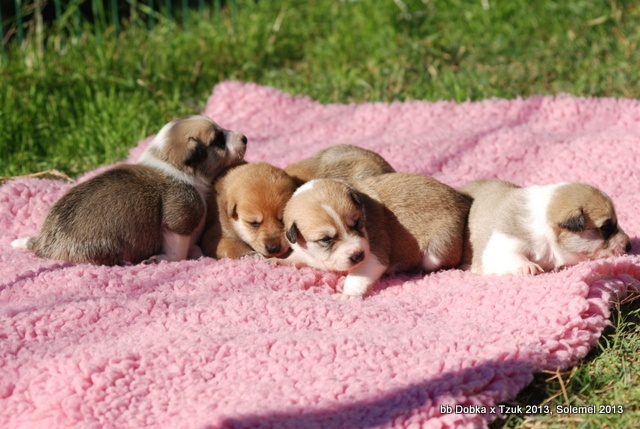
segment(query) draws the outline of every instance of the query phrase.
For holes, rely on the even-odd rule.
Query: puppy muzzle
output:
[[[260,252],[266,257],[276,257],[280,256],[289,250],[289,246],[285,243],[279,237],[277,238],[268,240],[263,243],[264,252]]]

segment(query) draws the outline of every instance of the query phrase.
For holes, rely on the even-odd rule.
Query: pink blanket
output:
[[[165,428],[483,428],[499,414],[495,405],[513,398],[538,371],[577,364],[597,341],[608,321],[610,303],[640,289],[640,246],[638,242],[640,195],[640,101],[599,98],[590,99],[565,96],[461,103],[441,102],[372,103],[345,105],[324,105],[258,85],[227,82],[217,85],[204,111],[223,126],[244,132],[249,138],[247,159],[284,166],[335,143],[350,142],[379,152],[398,170],[423,173],[455,186],[479,177],[499,177],[525,185],[581,180],[601,187],[616,202],[620,223],[633,239],[633,255],[591,263],[531,278],[486,278],[458,270],[386,278],[375,293],[362,301],[340,302],[330,296],[343,285],[344,276],[306,268],[274,267],[260,261],[200,260],[109,268],[42,260],[8,245],[17,237],[36,233],[49,207],[70,185],[59,181],[19,179],[0,187],[0,428],[49,428],[78,426],[88,428],[160,427]],[[149,140],[133,148],[129,161],[134,161]]]

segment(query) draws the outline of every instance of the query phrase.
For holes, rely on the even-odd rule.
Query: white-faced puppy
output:
[[[215,192],[209,195],[207,221],[201,243],[202,250],[207,257],[239,259],[243,256],[257,253],[265,257],[277,257],[290,249],[284,234],[283,215],[285,205],[296,189],[296,182],[281,169],[265,163],[248,163],[231,168],[220,176],[215,183]]]
[[[501,180],[478,180],[465,185],[459,190],[473,199],[468,222],[468,241],[465,247],[464,264],[471,264],[471,272],[489,275],[513,274],[522,275],[533,275],[590,260],[623,254],[631,249],[629,238],[618,225],[615,209],[610,198],[595,187],[580,183],[564,183],[542,186],[521,187]]]
[[[420,269],[428,271],[457,266],[461,260],[463,249],[463,238],[470,200],[452,188],[429,177],[414,174],[390,173],[355,181],[350,185],[342,181],[330,179],[318,179],[310,181],[298,188],[285,207],[284,217],[286,236],[291,243],[292,253],[282,262],[347,273],[342,296],[355,297],[364,295],[383,274]]]
[[[135,165],[118,166],[74,187],[52,206],[37,237],[17,239],[12,244],[16,247],[26,247],[41,257],[80,263],[91,263],[101,265],[117,265],[152,260],[179,260],[198,257],[202,254],[196,242],[204,224],[207,197],[213,179],[223,168],[241,161],[246,148],[246,138],[242,134],[220,128],[215,122],[202,115],[174,120],[163,127]]]
[[[354,145],[346,144],[337,144],[318,152],[311,157],[287,166],[285,170],[288,174],[303,183],[316,178],[330,178],[348,180],[357,179],[394,172],[393,167],[377,153]]]

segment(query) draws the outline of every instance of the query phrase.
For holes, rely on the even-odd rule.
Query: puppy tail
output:
[[[34,242],[34,237],[23,237],[15,240],[11,242],[11,246],[15,248],[26,249],[32,250]]]

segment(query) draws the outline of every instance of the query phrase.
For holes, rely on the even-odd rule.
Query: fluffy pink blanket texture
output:
[[[485,427],[500,415],[489,407],[510,401],[532,380],[534,373],[574,365],[589,352],[609,323],[609,308],[615,301],[640,291],[640,214],[640,102],[626,99],[534,96],[524,99],[471,102],[408,102],[323,105],[303,96],[293,96],[268,87],[248,83],[224,82],[216,86],[203,112],[224,127],[245,133],[249,140],[246,159],[283,167],[332,144],[350,142],[380,153],[398,170],[429,175],[454,187],[477,178],[497,177],[526,185],[582,180],[600,187],[615,200],[620,224],[633,240],[631,255],[588,263],[533,277],[484,277],[460,270],[385,277],[373,294],[362,300],[338,301],[330,296],[344,284],[344,275],[312,269],[276,266],[257,260],[215,260],[210,258],[153,265],[104,267],[45,260],[9,246],[12,239],[37,233],[51,204],[73,185],[56,180],[16,179],[0,187],[0,427],[5,428],[460,428]],[[135,161],[150,139],[133,148],[128,162]]]

